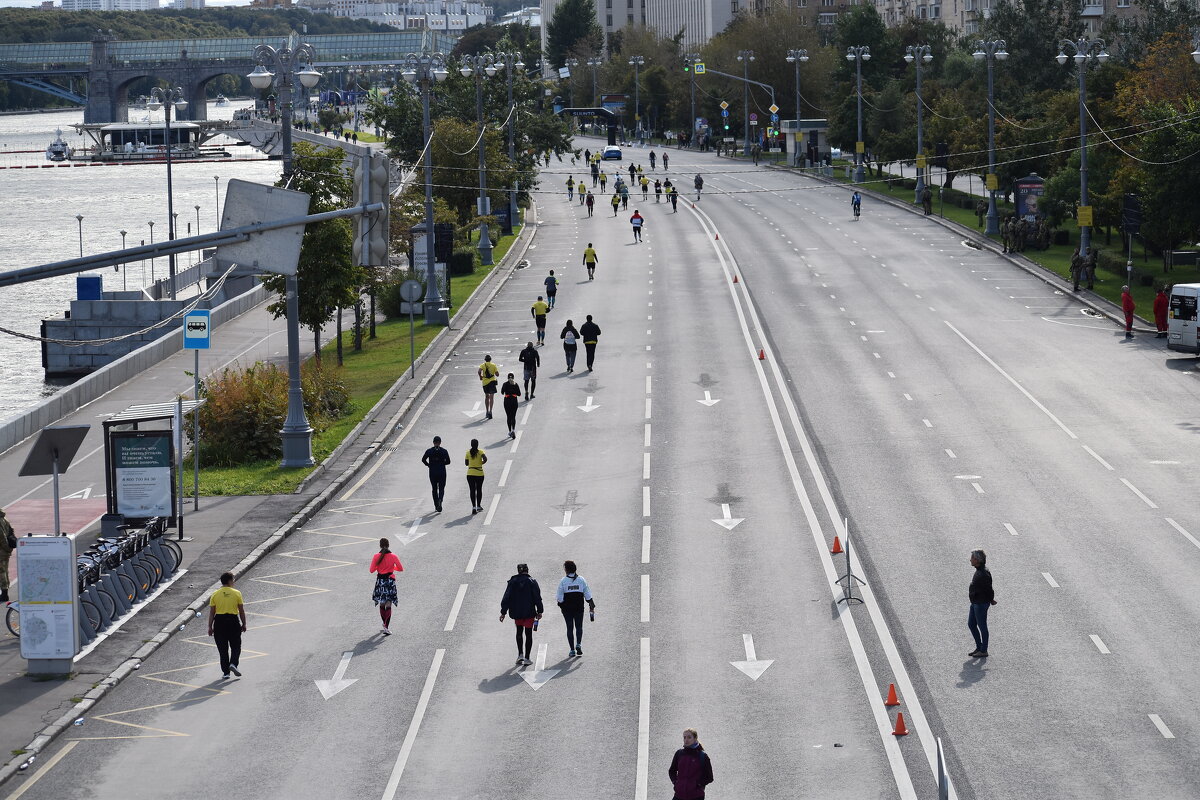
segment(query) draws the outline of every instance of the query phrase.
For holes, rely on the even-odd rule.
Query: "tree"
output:
[[[562,67],[567,56],[584,40],[588,43],[592,52],[597,53],[601,51],[603,44],[603,32],[597,21],[596,10],[594,0],[563,0],[555,10],[547,29],[547,45],[546,56],[548,63],[556,69]]]
[[[1200,230],[1200,203],[1195,202],[1196,185],[1200,185],[1200,160],[1196,156],[1200,149],[1200,102],[1193,98],[1183,98],[1177,109],[1168,104],[1161,104],[1145,110],[1147,128],[1142,137],[1139,155],[1142,160],[1137,171],[1137,189],[1141,199],[1143,214],[1141,233],[1149,245],[1165,254],[1186,242],[1195,241]]]
[[[997,84],[1005,84],[1005,95],[1065,88],[1070,75],[1056,64],[1055,57],[1059,51],[1059,43],[1064,39],[1077,39],[1084,31],[1077,0],[1001,0],[993,9],[991,16],[985,21],[978,37],[971,37],[968,43],[973,47],[975,40],[1005,40],[1007,52],[1012,54],[1008,69],[995,69]]]
[[[1185,98],[1200,98],[1200,76],[1189,52],[1192,46],[1190,33],[1184,28],[1165,34],[1161,40],[1150,45],[1144,56],[1117,85],[1115,100],[1116,113],[1130,122],[1142,120],[1144,108],[1166,104],[1174,106]]]

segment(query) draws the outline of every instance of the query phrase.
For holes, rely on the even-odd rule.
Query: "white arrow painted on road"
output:
[[[570,508],[564,511],[563,522],[561,526],[551,526],[551,530],[564,537],[583,526],[580,525],[572,525],[571,522],[573,512]]]
[[[744,518],[732,518],[729,504],[723,502],[721,505],[723,515],[723,519],[714,519],[712,521],[730,531],[744,520]]]
[[[473,417],[484,412],[481,409],[482,401],[476,401],[471,411],[462,411],[463,414],[469,417]]]
[[[711,391],[704,391],[704,400],[696,400],[700,403],[709,407],[711,407],[720,401],[720,399],[715,399],[711,398]]]
[[[88,485],[88,487],[74,493],[62,496],[62,499],[88,499],[91,497],[92,487]]]
[[[548,645],[544,643],[538,645],[537,655],[535,659],[534,670],[521,672],[519,676],[536,691],[543,686],[551,679],[561,671],[556,669],[546,670],[545,665]]]
[[[752,634],[743,634],[746,660],[729,662],[733,666],[755,681],[772,665],[774,660],[757,660]]]
[[[426,517],[422,516],[414,520],[407,532],[396,535],[404,545],[409,544],[428,533],[428,530],[419,530],[420,526],[424,521]]]
[[[345,679],[344,677],[353,655],[353,651],[346,651],[341,654],[341,659],[331,680],[318,680],[314,681],[326,701],[357,681],[357,679]]]
[[[587,398],[586,405],[582,406],[577,406],[577,408],[585,412],[585,413],[589,413],[599,407],[601,406],[597,405],[593,405],[593,396],[588,396]]]

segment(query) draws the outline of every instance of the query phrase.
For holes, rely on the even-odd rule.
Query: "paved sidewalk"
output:
[[[444,330],[418,360],[415,378],[402,377],[340,448],[295,494],[286,495],[200,498],[200,510],[193,513],[191,499],[185,506],[185,534],[194,540],[183,544],[185,574],[76,664],[76,672],[66,678],[33,678],[25,675],[26,663],[20,656],[19,641],[5,630],[0,633],[0,745],[8,762],[0,771],[2,783],[28,755],[18,754],[32,743],[40,749],[50,738],[38,734],[51,725],[68,723],[73,707],[90,692],[104,691],[115,682],[109,678],[150,643],[164,641],[166,626],[179,625],[181,613],[216,582],[220,573],[237,565],[292,524],[298,524],[320,509],[329,493],[374,450],[423,390],[430,366],[443,363],[471,322],[517,265],[537,226],[532,213],[529,222],[507,255],[463,305],[451,328]],[[93,425],[74,465],[62,478],[64,526],[85,545],[98,536],[98,517],[105,512],[101,419],[135,403],[169,400],[191,388],[192,353],[182,352],[64,419],[61,423]],[[201,364],[204,372],[236,357],[241,363],[286,358],[283,320],[272,320],[262,306],[215,331],[210,365]],[[52,528],[49,479],[16,478],[31,442],[26,442],[0,455],[0,475],[4,475],[5,487],[0,500],[19,534]],[[312,351],[311,335],[307,341],[306,355]],[[206,624],[190,614],[191,624]]]

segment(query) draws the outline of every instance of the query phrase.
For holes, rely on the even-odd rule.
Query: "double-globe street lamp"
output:
[[[427,324],[449,325],[448,308],[443,307],[435,267],[435,246],[431,147],[432,127],[430,115],[430,90],[433,83],[444,81],[449,75],[443,54],[435,52],[431,54],[410,53],[403,59],[401,76],[408,82],[419,86],[422,101],[424,145],[426,267],[425,320]]]
[[[786,58],[787,62],[794,64],[794,72],[796,130],[794,136],[794,142],[793,165],[798,167],[803,165],[799,144],[801,140],[800,130],[801,112],[800,69],[800,64],[809,61],[807,49],[788,49]]]
[[[274,83],[280,91],[282,99],[282,114],[281,118],[283,175],[285,186],[291,181],[293,160],[292,139],[294,93],[293,76],[307,89],[315,87],[322,75],[311,68],[311,64],[316,58],[315,50],[308,43],[302,43],[293,48],[290,42],[279,50],[267,44],[258,44],[252,54],[257,66],[247,77],[256,89],[265,90]],[[312,429],[305,416],[300,367],[298,277],[294,274],[285,276],[289,381],[288,414],[282,429],[282,467],[308,467],[314,463],[311,445]],[[275,68],[275,72],[270,71],[268,65]]]
[[[592,69],[593,99],[593,108],[599,104],[597,89],[597,69],[604,63],[603,59],[597,57],[587,58],[586,65]]]
[[[182,89],[177,87],[164,90],[154,86],[150,91],[150,99],[147,105],[148,110],[156,111],[161,108],[164,113],[164,146],[166,162],[168,214],[168,241],[175,240],[175,216],[173,210],[172,160],[171,154],[175,141],[171,125],[171,115],[172,107],[180,115],[188,105],[184,98]],[[172,252],[168,258],[168,295],[171,300],[176,300],[176,263],[175,256]]]
[[[513,94],[513,84],[516,71],[524,72],[525,65],[519,53],[499,53],[494,56],[498,67],[503,67],[506,71],[508,112],[507,135],[508,156],[511,164],[515,166],[515,110]],[[506,228],[501,232],[505,235],[512,235],[512,225],[516,222],[517,210],[516,198],[517,194],[517,187],[515,179],[508,193],[508,222]]]
[[[750,138],[750,97],[748,72],[750,62],[755,61],[755,54],[753,50],[740,50],[737,54],[737,60],[743,64],[744,108],[744,155],[749,156],[751,151]]]
[[[923,148],[923,105],[921,96],[922,74],[922,66],[931,62],[933,58],[930,45],[908,45],[904,59],[907,64],[915,64],[916,80],[917,125],[915,202],[921,203],[925,188],[925,156]]]
[[[564,65],[568,70],[568,75],[567,79],[568,87],[569,101],[570,107],[575,108],[574,93],[574,87],[575,77],[574,68],[579,66],[580,62],[575,58],[568,58],[564,60]]]
[[[640,103],[640,68],[645,62],[644,56],[632,56],[628,63],[634,67],[635,71],[635,108],[634,121],[635,135],[640,142],[642,138],[641,128]]]
[[[479,129],[478,152],[479,193],[477,204],[477,213],[480,218],[478,247],[482,265],[493,265],[492,248],[489,229],[485,219],[490,213],[490,204],[487,192],[486,165],[486,129],[483,104],[483,86],[485,77],[494,77],[502,66],[497,66],[496,60],[490,53],[471,56],[463,56],[460,74],[464,77],[474,77],[476,86],[477,116]]]
[[[846,59],[855,62],[856,66],[857,96],[857,138],[855,148],[855,160],[856,166],[853,181],[861,184],[865,178],[863,162],[865,154],[865,146],[863,136],[863,119],[862,106],[863,102],[862,87],[862,62],[871,60],[870,46],[848,46]]]
[[[1061,40],[1060,51],[1056,58],[1059,65],[1065,65],[1069,57],[1065,51],[1069,49],[1073,51],[1073,59],[1077,67],[1078,75],[1080,145],[1080,205],[1079,210],[1080,254],[1086,257],[1090,246],[1092,221],[1088,195],[1087,129],[1086,124],[1086,69],[1089,63],[1104,64],[1109,58],[1104,40],[1081,38],[1077,40]]]
[[[1000,231],[995,197],[997,184],[995,174],[995,122],[993,66],[995,61],[1004,61],[1008,57],[1004,40],[977,41],[973,56],[977,61],[986,60],[987,67],[988,107],[988,171],[987,186],[989,199],[985,231],[986,235],[998,235]]]

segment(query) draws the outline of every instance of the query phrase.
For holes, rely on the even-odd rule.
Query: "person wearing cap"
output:
[[[14,529],[6,518],[4,510],[0,508],[0,602],[5,602],[9,600],[10,579],[9,574],[9,561],[14,548],[16,539]]]

